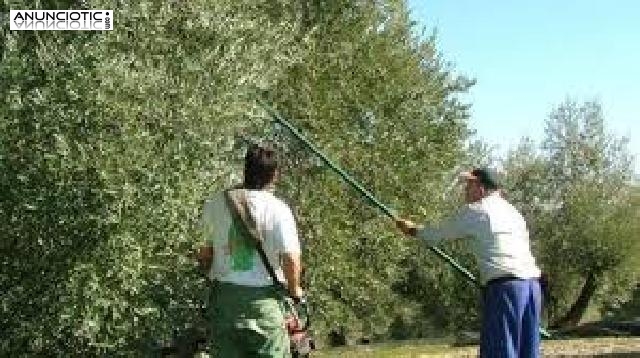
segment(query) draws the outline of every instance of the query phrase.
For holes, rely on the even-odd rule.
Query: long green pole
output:
[[[335,164],[323,153],[319,150],[289,122],[263,100],[258,97],[258,101],[269,114],[279,123],[285,127],[298,139],[323,161],[329,167],[337,173],[344,180],[354,188],[374,205],[390,218],[394,219],[397,217],[392,210],[381,202],[351,176]],[[437,247],[430,246],[431,250],[444,259],[451,265],[476,285],[480,286],[476,278],[469,271],[459,264],[450,256]]]
[[[271,116],[276,121],[285,127],[299,140],[321,159],[324,163],[338,174],[343,179],[380,210],[391,219],[396,219],[396,216],[392,210],[381,202],[351,176],[335,164],[323,153],[318,149],[299,131],[288,121],[284,118],[274,109],[259,97],[257,101]],[[477,287],[481,287],[481,285],[472,273],[458,263],[450,256],[437,247],[429,245],[429,249],[447,262]],[[549,335],[543,328],[540,333],[548,337]]]

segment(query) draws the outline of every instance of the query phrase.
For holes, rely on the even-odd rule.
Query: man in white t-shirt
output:
[[[243,227],[244,223],[233,215],[223,192],[204,203],[202,220],[205,244],[198,252],[198,261],[214,282],[211,319],[213,334],[212,341],[218,357],[285,357],[289,355],[289,340],[285,328],[282,295],[266,268],[252,238]],[[300,283],[301,264],[300,259],[300,246],[292,210],[281,200],[275,197],[272,191],[278,176],[278,164],[275,151],[267,147],[255,146],[248,150],[245,160],[244,179],[243,187],[249,212],[262,239],[262,246],[275,275],[296,302],[304,295]]]
[[[539,281],[540,271],[530,250],[529,234],[525,220],[517,210],[501,196],[499,183],[496,171],[485,168],[478,168],[461,175],[466,181],[465,197],[468,204],[454,216],[436,226],[418,226],[409,220],[397,219],[396,224],[405,234],[419,238],[432,245],[446,239],[471,238],[471,245],[480,269],[481,281],[485,287],[483,294],[483,316],[480,351],[480,357],[539,357],[539,325],[542,300]]]

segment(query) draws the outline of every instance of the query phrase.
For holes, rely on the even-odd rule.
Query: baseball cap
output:
[[[493,190],[500,188],[501,186],[498,173],[495,169],[484,167],[480,168],[476,168],[468,172],[464,172],[460,174],[460,177],[469,180],[478,180],[484,187],[488,189]]]

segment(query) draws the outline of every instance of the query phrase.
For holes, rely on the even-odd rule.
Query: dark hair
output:
[[[276,152],[271,146],[267,145],[262,146],[258,145],[252,145],[248,150],[245,158],[244,179],[244,187],[248,189],[262,189],[272,182],[278,168],[278,162]]]
[[[493,190],[498,190],[501,186],[499,180],[497,171],[489,168],[476,168],[470,173],[475,176],[482,186],[486,189]]]

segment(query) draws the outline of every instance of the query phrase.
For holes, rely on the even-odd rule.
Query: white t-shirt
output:
[[[214,255],[209,277],[216,280],[246,286],[259,287],[272,285],[273,281],[265,267],[251,237],[245,237],[239,229],[242,222],[234,223],[223,192],[204,203],[202,220],[205,237],[205,241],[213,247]],[[263,248],[279,280],[285,282],[280,259],[280,255],[284,253],[300,253],[300,246],[295,222],[291,209],[282,201],[274,196],[271,192],[263,190],[247,190],[247,202],[251,213],[263,238]]]
[[[417,232],[417,236],[425,240],[430,244],[435,244],[441,240],[466,237],[472,237],[472,247],[480,268],[481,280],[483,284],[492,279],[511,275],[521,278],[538,278],[541,274],[530,249],[529,233],[524,219],[517,209],[505,200],[496,192],[479,201],[465,206],[457,215],[435,227],[427,227]]]

